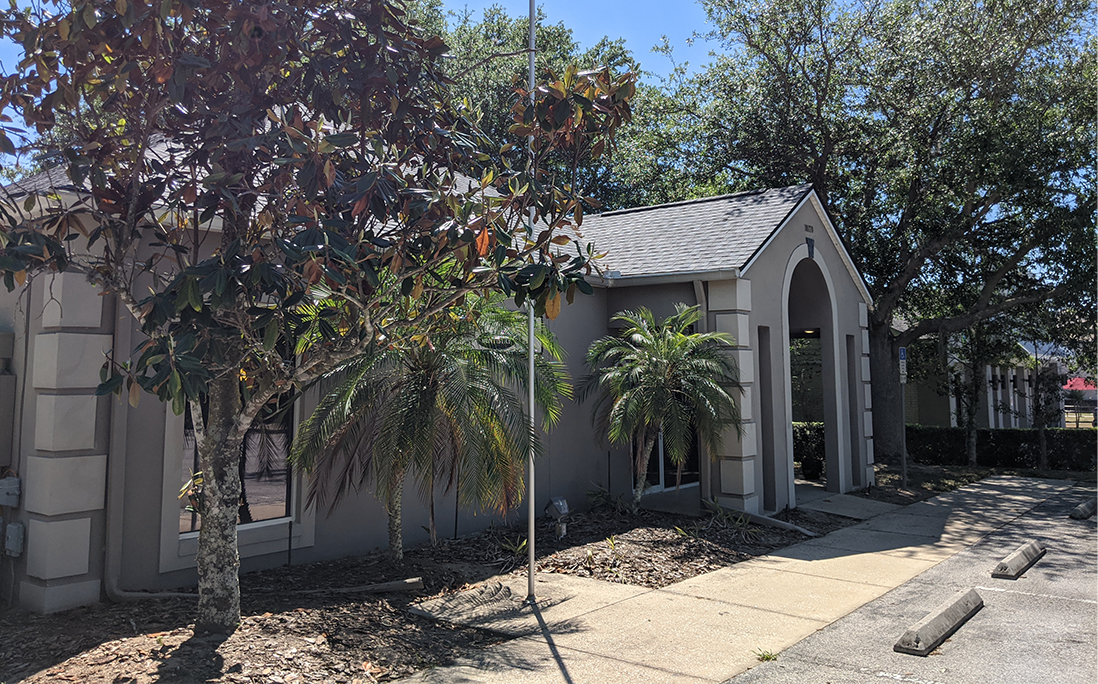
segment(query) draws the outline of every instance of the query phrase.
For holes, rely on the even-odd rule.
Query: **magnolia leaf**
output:
[[[272,319],[265,328],[264,332],[264,336],[262,344],[264,350],[269,351],[274,348],[277,342],[279,334],[279,328],[277,320]]]
[[[479,256],[485,256],[488,252],[490,244],[490,229],[486,227],[479,232],[475,241],[477,252]]]
[[[559,314],[561,309],[561,297],[559,292],[554,292],[552,296],[547,299],[545,306],[545,315],[551,320],[555,320]]]

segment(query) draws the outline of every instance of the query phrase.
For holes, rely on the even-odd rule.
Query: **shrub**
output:
[[[794,460],[801,463],[802,473],[807,480],[817,480],[822,474],[825,460],[824,423],[820,422],[793,422],[793,434]]]
[[[1037,468],[1039,456],[1039,437],[1037,429],[977,429],[977,462],[981,467]],[[908,454],[915,462],[933,465],[967,465],[965,434],[963,428],[906,425]],[[1057,470],[1091,471],[1096,469],[1098,458],[1098,429],[1046,429],[1049,469]]]

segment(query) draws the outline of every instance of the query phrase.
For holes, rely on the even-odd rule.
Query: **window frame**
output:
[[[159,569],[161,573],[195,568],[199,532],[179,532],[179,505],[178,498],[180,475],[184,466],[184,441],[185,417],[175,415],[168,405],[164,404],[164,426],[160,550]],[[262,521],[238,525],[238,548],[241,559],[271,554],[287,552],[288,544],[294,549],[312,547],[315,539],[315,507],[305,507],[302,495],[305,479],[301,472],[295,471],[291,477],[289,503],[291,515]],[[316,392],[310,392],[294,402],[292,427],[295,431],[307,409],[311,411],[317,400]]]

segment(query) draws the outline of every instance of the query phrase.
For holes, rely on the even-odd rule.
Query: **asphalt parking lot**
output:
[[[888,682],[919,684],[1094,684],[1098,679],[1098,542],[1095,518],[1074,521],[1067,516],[1075,505],[1095,496],[1094,486],[1070,489],[1020,516],[973,545],[778,654],[777,660],[762,663],[729,681],[733,684],[861,684]],[[958,591],[975,587],[985,606],[927,658],[896,653],[891,648],[904,631]],[[1031,538],[1045,545],[1047,553],[1018,580],[992,579],[991,571],[999,561]]]

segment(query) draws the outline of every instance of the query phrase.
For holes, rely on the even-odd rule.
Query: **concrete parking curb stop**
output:
[[[960,591],[913,626],[901,636],[892,649],[897,652],[921,656],[926,656],[983,607],[983,601],[974,588]]]
[[[1078,505],[1070,512],[1069,517],[1073,519],[1082,520],[1093,516],[1098,508],[1098,498],[1093,498]]]
[[[1038,560],[1046,554],[1046,548],[1037,541],[1031,540],[1021,546],[997,564],[991,574],[993,578],[1002,579],[1016,580]]]

